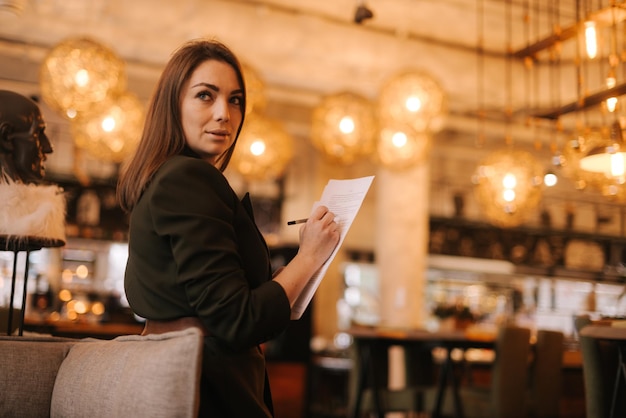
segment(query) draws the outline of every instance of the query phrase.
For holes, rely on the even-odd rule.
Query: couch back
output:
[[[196,417],[199,404],[199,382],[201,369],[202,335],[196,328],[156,335],[139,336],[135,335],[118,337],[112,340],[55,338],[51,337],[0,337],[0,415],[19,418],[52,417],[114,417],[121,416],[144,417]]]

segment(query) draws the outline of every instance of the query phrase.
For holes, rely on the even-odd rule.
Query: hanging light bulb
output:
[[[558,182],[558,178],[555,173],[551,172],[553,171],[548,171],[544,176],[544,180],[543,180],[546,187],[551,187],[555,186]]]
[[[445,96],[443,90],[433,78],[419,71],[407,71],[393,77],[381,90],[378,101],[378,113],[381,125],[385,126],[389,124],[400,123],[408,125],[416,132],[431,131],[442,128],[441,118],[445,110]]]
[[[392,126],[388,126],[381,129],[377,147],[377,158],[382,165],[392,169],[398,170],[408,168],[417,164],[425,160],[429,154],[432,142],[428,132],[416,132],[409,126],[398,124]]]
[[[482,161],[473,178],[477,199],[491,222],[502,227],[512,227],[521,224],[541,200],[543,170],[541,166],[530,153],[519,150],[505,149],[491,154]]]
[[[126,84],[124,68],[124,63],[112,50],[93,40],[86,38],[77,38],[63,41],[55,46],[47,55],[41,67],[39,76],[43,100],[54,110],[66,118],[71,120],[83,113],[94,112],[109,99],[123,92]]]
[[[83,149],[96,158],[114,162],[122,162],[128,154],[134,150],[139,140],[143,126],[144,114],[143,106],[137,97],[128,91],[118,96],[112,98],[103,104],[101,112],[80,117],[72,121],[71,128],[75,144],[78,148]]]
[[[594,59],[597,55],[597,48],[598,50],[597,40],[596,23],[590,20],[589,21],[585,21],[584,25],[585,43],[586,52],[589,59]]]
[[[314,146],[331,159],[346,164],[350,164],[360,157],[372,154],[375,146],[376,122],[373,106],[369,100],[357,94],[348,92],[343,92],[324,97],[320,103],[313,111],[311,130],[311,140]]]
[[[616,111],[618,101],[618,97],[608,97],[605,101],[606,108],[608,112],[612,113]],[[615,87],[617,83],[613,68],[610,73],[607,77],[606,82],[607,89],[611,89]]]
[[[248,180],[256,180],[277,179],[282,175],[293,155],[293,140],[286,130],[276,121],[257,114],[253,112],[246,120],[238,139],[237,144],[230,165]]]
[[[603,173],[607,177],[613,177],[619,179],[622,184],[625,173],[624,168],[624,161],[626,154],[626,149],[623,138],[621,126],[619,121],[615,121],[611,126],[609,137],[592,147],[580,160],[580,169],[586,171],[594,173]]]

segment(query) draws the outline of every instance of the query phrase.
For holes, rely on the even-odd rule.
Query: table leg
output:
[[[448,369],[450,376],[451,383],[453,396],[454,397],[455,415],[456,418],[463,418],[463,409],[459,391],[459,383],[456,376],[454,368],[454,364],[452,360],[451,355],[448,355],[449,359],[450,365]],[[449,352],[450,354],[452,350],[450,348]]]
[[[29,259],[30,251],[26,251],[25,268],[24,272],[23,285],[22,303],[21,304],[22,308],[21,313],[19,325],[19,336],[23,336],[24,323],[26,306],[27,292],[27,283],[29,272]]]
[[[11,333],[13,318],[13,309],[15,293],[17,262],[18,252],[16,251],[14,252],[13,267],[11,285],[10,297],[8,315],[7,335],[10,335]]]
[[[363,392],[365,389],[365,384],[367,377],[367,368],[366,351],[361,343],[356,343],[355,347],[357,351],[357,355],[359,360],[354,366],[355,366],[358,374],[358,378],[356,384],[356,395],[354,401],[354,408],[351,417],[354,418],[358,418],[361,413],[361,401],[363,398]]]
[[[379,418],[383,418],[384,416],[381,408],[380,395],[376,373],[374,361],[369,344],[365,343],[358,343],[357,348],[359,355],[359,364],[355,366],[359,367],[360,372],[358,377],[354,409],[352,414],[352,418],[359,418],[361,413],[361,406],[363,394],[367,387],[368,382],[372,392],[372,398],[375,412]]]
[[[447,352],[446,357],[442,365],[442,369],[440,371],[438,380],[436,397],[435,406],[433,411],[432,418],[440,418],[441,414],[441,409],[444,398],[446,385],[447,376],[451,361],[451,350],[446,348]]]
[[[442,367],[438,381],[435,407],[432,414],[432,418],[440,418],[442,405],[445,396],[445,392],[448,380],[450,380],[455,410],[455,418],[464,418],[462,404],[459,392],[459,385],[457,380],[455,374],[452,356],[452,347],[446,348],[447,353],[444,361]]]
[[[368,351],[368,359],[370,374],[369,372],[370,385],[372,393],[374,408],[378,417],[380,418],[384,418],[383,412],[381,408],[380,395],[380,389],[378,383],[377,375],[376,370],[375,359],[371,352],[371,347]]]
[[[626,381],[626,345],[618,343],[618,366],[614,386],[612,399],[611,404],[610,417],[615,418],[617,417],[617,401],[620,395],[619,394],[622,380]]]

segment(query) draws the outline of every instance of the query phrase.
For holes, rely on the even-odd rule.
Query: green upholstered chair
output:
[[[618,393],[615,411],[611,415],[611,405],[615,388],[616,378],[619,362],[619,351],[616,343],[596,336],[595,330],[600,327],[604,333],[611,330],[612,326],[598,325],[590,325],[581,329],[579,341],[583,362],[583,377],[585,392],[586,418],[626,417],[626,405],[625,386],[623,380],[621,386],[622,393]],[[625,333],[623,329],[615,332]]]
[[[559,415],[562,386],[562,373],[564,338],[564,334],[560,331],[554,330],[540,330],[537,331],[536,342],[532,351],[533,355],[533,359],[530,370],[530,383],[528,403],[528,408],[529,416],[533,418],[557,418]]]
[[[488,384],[463,384],[459,389],[463,412],[465,418],[527,418],[527,389],[529,362],[531,357],[530,338],[530,332],[528,328],[507,325],[499,328],[495,346],[495,357],[491,369],[491,378]],[[451,393],[445,399],[442,412],[443,416],[455,416]],[[434,391],[428,390],[427,405],[434,405]]]

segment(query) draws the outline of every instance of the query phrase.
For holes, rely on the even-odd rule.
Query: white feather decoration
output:
[[[13,237],[33,237],[65,241],[65,226],[66,204],[63,189],[55,185],[44,185],[26,184],[15,182],[2,182],[0,186],[0,235],[5,235]]]

